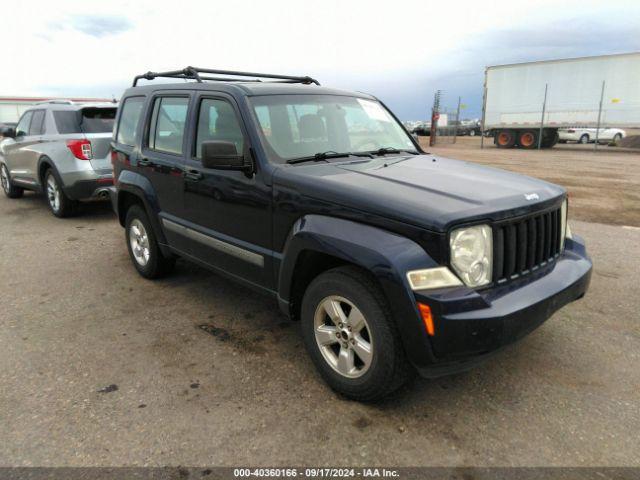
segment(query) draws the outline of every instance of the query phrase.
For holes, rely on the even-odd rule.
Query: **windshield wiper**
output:
[[[392,147],[383,147],[375,151],[370,152],[380,156],[382,156],[388,154],[406,153],[415,154],[413,155],[418,154],[418,152],[414,150],[402,150]]]
[[[311,156],[290,159],[285,162],[288,164],[296,164],[311,161],[326,161],[327,159],[338,158],[343,158],[351,156],[366,157],[373,158],[372,154],[367,152],[345,152],[341,153],[333,151],[327,151],[325,152],[317,153]]]

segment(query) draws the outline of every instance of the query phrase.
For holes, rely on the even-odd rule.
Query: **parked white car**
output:
[[[617,142],[626,136],[626,132],[624,130],[617,128],[602,128],[598,129],[593,127],[574,127],[570,128],[562,128],[558,130],[559,138],[559,143],[566,143],[570,141],[584,144],[595,142],[597,131],[598,142],[600,143]]]

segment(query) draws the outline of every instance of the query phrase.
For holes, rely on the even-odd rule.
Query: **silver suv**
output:
[[[113,183],[112,167],[109,153],[116,108],[116,104],[79,104],[68,101],[52,101],[34,105],[24,113],[15,128],[5,127],[0,132],[0,136],[4,137],[0,143],[0,178],[4,192],[10,198],[20,198],[25,189],[45,193],[48,204],[53,214],[59,217],[71,216],[76,210],[78,201],[96,198],[108,199],[108,189]]]

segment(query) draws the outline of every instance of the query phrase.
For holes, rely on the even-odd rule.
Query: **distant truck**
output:
[[[537,148],[539,141],[542,148],[553,147],[559,140],[559,130],[578,126],[595,128],[599,126],[640,127],[640,52],[632,53],[535,62],[487,67],[485,71],[485,85],[482,126],[485,133],[493,138],[496,146],[500,148]],[[602,105],[599,116],[601,99]]]

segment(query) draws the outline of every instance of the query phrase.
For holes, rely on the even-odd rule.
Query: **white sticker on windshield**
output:
[[[364,110],[371,119],[389,122],[389,117],[383,108],[379,103],[372,101],[358,98],[357,100],[360,104]]]

